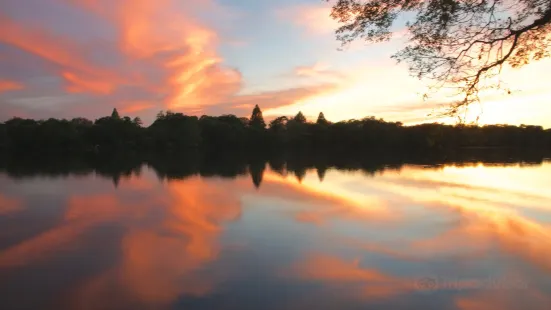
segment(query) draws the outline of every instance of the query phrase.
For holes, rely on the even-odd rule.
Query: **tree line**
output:
[[[121,117],[116,109],[108,116],[92,121],[84,118],[36,120],[16,117],[0,124],[0,150],[8,151],[27,152],[48,150],[74,152],[97,152],[120,151],[160,152],[190,150],[241,150],[254,151],[291,150],[379,150],[383,151],[396,150],[409,152],[426,151],[442,151],[466,148],[506,148],[551,150],[551,130],[538,126],[489,125],[485,126],[469,125],[446,125],[437,123],[406,126],[399,122],[389,122],[372,117],[330,123],[321,112],[315,122],[309,122],[301,112],[291,117],[277,117],[267,124],[259,107],[255,106],[250,118],[229,115],[196,117],[168,111],[158,113],[154,122],[150,126],[144,127],[140,118]]]

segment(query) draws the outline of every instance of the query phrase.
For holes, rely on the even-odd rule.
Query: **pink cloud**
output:
[[[151,109],[157,106],[154,103],[145,101],[134,101],[132,102],[125,102],[124,104],[124,108],[120,111],[123,113],[131,113],[129,114]]]
[[[74,92],[96,92],[105,93],[106,86],[97,87],[100,83],[104,85],[107,83],[119,84],[123,81],[116,73],[105,68],[101,68],[97,63],[92,63],[83,56],[87,54],[85,49],[69,39],[55,35],[44,29],[40,29],[35,27],[18,22],[7,16],[0,16],[0,42],[14,46],[22,50],[35,55],[43,59],[56,65],[61,68],[57,74],[68,83],[67,90]]]
[[[22,206],[21,201],[18,200],[13,198],[7,197],[1,194],[0,195],[0,215],[4,215],[22,210]]]
[[[318,62],[313,65],[307,66],[299,66],[294,69],[294,75],[298,77],[304,78],[313,81],[320,81],[318,80],[329,81],[335,83],[345,82],[346,78],[347,78],[345,74],[333,69],[329,65],[322,63]]]
[[[104,22],[104,26],[113,28],[115,37],[96,39],[86,42],[57,32],[47,23],[28,23],[11,16],[0,16],[0,42],[14,47],[23,53],[16,54],[20,63],[24,64],[25,52],[49,64],[44,74],[60,78],[65,89],[48,88],[49,92],[76,94],[90,96],[74,99],[76,104],[63,107],[63,113],[72,113],[76,116],[86,112],[87,116],[105,113],[113,107],[119,107],[121,111],[140,112],[156,108],[183,112],[200,111],[205,107],[228,101],[242,88],[242,78],[241,73],[222,64],[223,60],[217,52],[219,42],[218,33],[194,18],[200,10],[212,10],[224,16],[223,8],[212,1],[188,1],[184,3],[175,0],[111,1],[66,0],[72,7],[96,18],[87,21]],[[13,90],[21,87],[11,82],[1,81],[0,91]],[[58,106],[62,103],[41,102],[39,106],[32,106],[35,112],[52,105]],[[31,88],[25,95],[31,99],[45,96]],[[29,109],[22,106],[13,108]]]
[[[43,70],[31,76],[58,77],[61,81],[62,90],[55,81],[47,90],[33,88],[36,84],[30,83],[24,94],[17,98],[10,98],[2,103],[4,111],[18,110],[18,115],[27,115],[38,118],[83,116],[98,117],[108,114],[114,106],[124,113],[135,113],[142,117],[146,123],[159,110],[169,110],[191,114],[218,114],[232,113],[241,116],[248,115],[255,104],[259,104],[264,109],[287,106],[334,88],[340,78],[338,73],[321,64],[296,68],[293,77],[307,78],[311,85],[273,91],[240,95],[244,84],[242,74],[237,70],[226,65],[218,50],[220,42],[227,42],[214,29],[195,17],[198,13],[212,10],[222,16],[233,14],[212,1],[143,0],[139,1],[122,0],[114,1],[65,0],[73,11],[91,17],[86,25],[74,25],[95,29],[94,25],[100,25],[109,31],[108,37],[99,32],[94,38],[88,41],[62,34],[47,22],[27,23],[12,16],[0,19],[0,41],[20,51],[17,68],[24,70]],[[29,57],[49,65],[42,66],[23,67]]]
[[[192,109],[215,104],[235,93],[241,88],[241,74],[235,70],[222,65],[223,60],[217,53],[218,35],[214,31],[193,18],[191,12],[203,9],[216,9],[219,13],[221,9],[210,1],[192,1],[185,3],[183,9],[177,1],[165,0],[160,1],[146,0],[137,2],[124,0],[119,2],[114,5],[110,2],[102,2],[102,6],[94,2],[80,0],[75,2],[90,10],[107,18],[119,29],[119,48],[127,57],[150,62],[165,72],[166,78],[158,89],[159,93],[167,95],[163,105],[171,110]]]
[[[308,33],[316,35],[324,35],[332,33],[338,28],[339,24],[330,16],[331,12],[331,7],[327,5],[299,5],[284,9],[277,12],[278,17],[286,21],[290,21],[299,26],[305,29]]]
[[[21,84],[13,81],[0,79],[0,93],[10,91],[23,89],[25,87]]]
[[[315,254],[309,256],[306,260],[299,263],[292,267],[289,273],[296,277],[329,285],[340,294],[362,299],[381,299],[394,297],[412,292],[414,289],[409,279],[400,278],[383,272],[374,268],[363,268],[358,260],[347,261],[337,257],[330,256],[323,254]]]
[[[244,95],[234,96],[227,101],[227,103],[210,107],[199,112],[209,114],[213,113],[218,114],[227,114],[229,113],[241,116],[249,116],[254,106],[258,104],[264,112],[280,107],[290,106],[303,99],[312,97],[316,95],[321,94],[336,88],[336,85],[332,83],[322,83],[317,85],[270,91],[262,92]],[[276,115],[265,115],[265,119],[269,120]]]

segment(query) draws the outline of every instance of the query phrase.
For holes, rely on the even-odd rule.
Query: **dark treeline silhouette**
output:
[[[5,173],[13,179],[20,179],[40,177],[51,177],[84,176],[92,174],[111,179],[116,187],[121,180],[142,174],[144,166],[152,168],[159,180],[185,179],[192,176],[234,178],[241,176],[249,176],[257,188],[261,186],[264,173],[268,168],[276,173],[293,176],[302,181],[308,171],[315,171],[322,182],[327,171],[333,169],[351,171],[360,171],[369,176],[389,170],[399,170],[405,165],[422,165],[426,167],[438,167],[444,165],[469,165],[479,163],[490,165],[540,165],[546,158],[544,153],[522,151],[514,149],[500,150],[489,150],[469,149],[454,152],[421,154],[359,152],[345,154],[341,151],[335,150],[322,153],[309,151],[272,153],[268,156],[239,152],[201,152],[197,151],[166,154],[116,153],[107,155],[103,154],[86,153],[80,156],[60,155],[47,155],[19,156],[15,154],[0,155],[0,173]]]
[[[115,108],[112,115],[92,121],[82,118],[67,120],[50,119],[37,121],[30,119],[15,118],[0,124],[0,149],[27,152],[49,150],[79,152],[85,151],[102,152],[115,151],[166,152],[195,149],[208,150],[252,150],[343,149],[355,151],[360,150],[397,150],[409,152],[459,149],[464,148],[492,148],[551,149],[551,129],[544,130],[541,126],[529,126],[493,125],[489,126],[428,124],[409,126],[370,117],[359,120],[351,120],[332,123],[321,112],[316,122],[308,122],[300,111],[295,117],[279,117],[266,124],[260,108],[256,105],[250,118],[240,118],[234,115],[212,116],[187,116],[181,113],[159,112],[155,121],[148,127],[143,127],[140,118],[121,117]]]

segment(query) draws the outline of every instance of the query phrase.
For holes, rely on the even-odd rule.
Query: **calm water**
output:
[[[98,172],[83,171],[56,176],[27,172],[23,175],[0,173],[0,309],[440,309],[551,309],[551,161],[533,165],[517,164],[452,164],[429,166],[407,164],[392,168],[384,167],[373,172],[308,169],[299,173],[256,165],[252,174],[245,172],[230,177],[190,175],[176,179],[145,165],[123,176],[110,177]]]

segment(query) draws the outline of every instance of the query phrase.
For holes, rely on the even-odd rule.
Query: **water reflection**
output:
[[[183,157],[117,159],[85,158],[40,163],[7,158],[0,174],[0,293],[4,309],[58,308],[63,309],[302,309],[306,308],[337,309],[393,308],[398,309],[516,309],[530,305],[529,309],[549,309],[551,305],[551,262],[551,209],[550,205],[551,163],[538,159],[509,158],[499,165],[494,158],[446,158],[432,161],[370,158],[347,162],[338,158],[280,157],[270,159],[238,157],[224,159],[187,155]],[[426,278],[438,281],[426,287]]]

